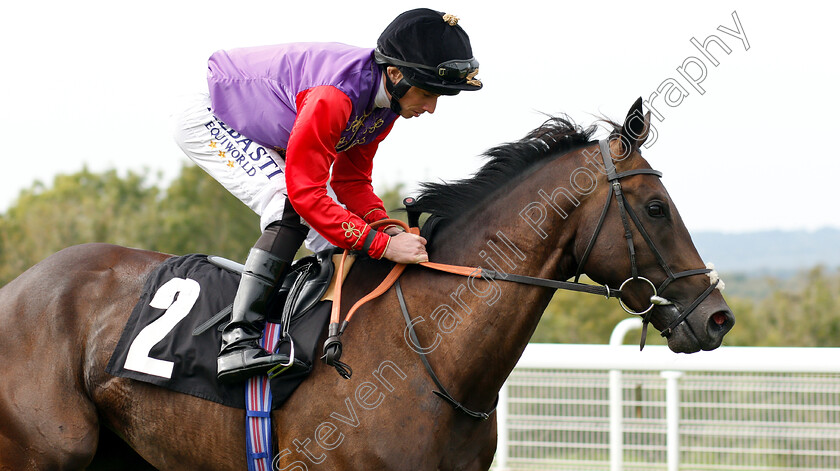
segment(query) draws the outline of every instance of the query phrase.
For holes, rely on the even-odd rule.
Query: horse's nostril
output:
[[[726,310],[720,310],[711,315],[708,321],[710,333],[720,334],[724,334],[729,331],[734,324],[734,317],[730,311]]]

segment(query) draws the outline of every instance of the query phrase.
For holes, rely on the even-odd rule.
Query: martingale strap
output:
[[[491,410],[487,412],[477,412],[465,407],[452,396],[441,383],[430,364],[424,353],[417,352],[427,372],[439,390],[440,391],[433,391],[433,393],[447,402],[456,410],[461,412],[473,418],[485,420],[495,411],[499,401],[499,396],[497,396]],[[416,335],[405,301],[399,280],[397,280],[394,285],[400,307],[408,329],[411,340],[415,345],[419,345],[419,341]]]

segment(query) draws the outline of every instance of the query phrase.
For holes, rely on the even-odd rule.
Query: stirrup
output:
[[[285,332],[283,337],[279,339],[275,348],[275,353],[287,338],[290,345],[289,359],[288,363],[281,363],[269,369],[266,373],[269,379],[271,379],[281,374],[290,368],[295,362],[295,350],[293,338]]]
[[[283,370],[290,369],[296,372],[310,369],[312,365],[297,359],[289,359],[285,353],[273,353],[267,352],[261,348],[244,348],[232,351],[225,354],[221,354],[217,360],[217,379],[224,383],[233,383],[244,380],[254,376],[267,374],[270,370],[280,366]]]

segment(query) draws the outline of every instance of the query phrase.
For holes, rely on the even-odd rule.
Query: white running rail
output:
[[[493,469],[498,470],[686,470],[840,470],[840,348],[792,348],[728,347],[689,355],[672,353],[665,346],[648,346],[640,353],[638,346],[530,344],[501,392],[497,415],[499,438]],[[610,341],[619,345],[627,331],[638,328],[638,318],[620,322]]]

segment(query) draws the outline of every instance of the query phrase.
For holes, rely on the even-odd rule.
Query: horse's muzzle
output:
[[[721,344],[725,335],[730,331],[735,322],[734,316],[724,302],[722,307],[717,303],[711,303],[707,306],[701,304],[696,311],[683,322],[672,330],[671,334],[667,336],[668,345],[671,350],[678,353],[692,353],[703,350],[705,351],[717,349]],[[656,309],[665,319],[677,317],[679,313],[677,306],[667,305],[665,306],[657,306]]]

